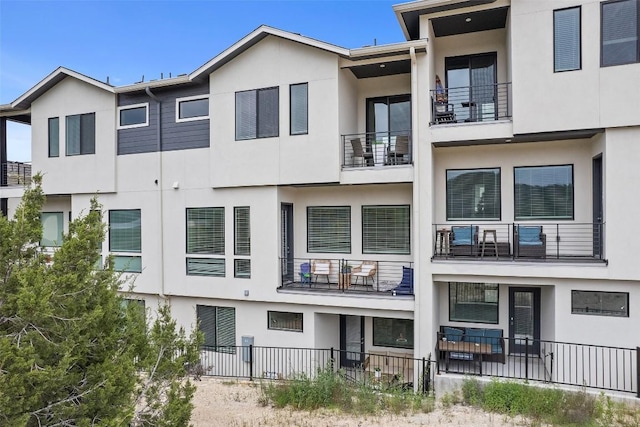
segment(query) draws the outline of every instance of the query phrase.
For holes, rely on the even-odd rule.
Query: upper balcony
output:
[[[511,100],[511,83],[496,83],[498,84],[480,85],[446,88],[438,88],[430,91],[432,107],[432,112],[430,125],[445,125],[464,123],[488,122],[511,119],[512,115]]]
[[[31,164],[27,162],[7,161],[0,164],[0,187],[9,187],[16,186],[23,187],[31,182],[31,173],[32,169]]]
[[[357,168],[377,168],[401,165],[410,165],[413,163],[412,154],[411,131],[391,131],[389,132],[372,132],[342,135],[342,150],[343,158],[342,169]]]

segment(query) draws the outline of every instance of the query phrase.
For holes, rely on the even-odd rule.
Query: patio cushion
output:
[[[484,332],[485,339],[485,343],[492,345],[492,353],[501,353],[502,349],[501,350],[500,339],[502,336],[502,330],[496,329],[485,329]]]
[[[468,328],[467,327],[464,337],[463,341],[473,343],[483,343],[484,341],[484,329]]]
[[[467,360],[473,360],[474,356],[472,353],[455,352],[451,352],[449,356],[450,359]]]
[[[472,245],[472,226],[452,226],[453,238],[453,242],[452,240],[453,245]]]
[[[403,272],[402,281],[401,279],[400,285],[413,285],[413,268],[403,266]]]
[[[328,275],[330,271],[330,265],[328,264],[323,264],[317,263],[319,264],[315,264],[314,274],[319,275],[323,275],[327,274]]]
[[[445,337],[447,341],[458,342],[458,341],[462,341],[463,334],[463,330],[455,328],[445,326],[444,328],[443,326],[444,337]]]
[[[518,244],[526,246],[532,246],[543,245],[540,237],[541,232],[541,228],[538,226],[518,226]]]

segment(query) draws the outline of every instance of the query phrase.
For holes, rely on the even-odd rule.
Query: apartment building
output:
[[[395,44],[347,49],[274,28],[260,27],[188,75],[116,87],[64,68],[57,69],[16,100],[0,108],[3,186],[0,190],[3,212],[11,215],[23,190],[8,179],[6,120],[32,125],[32,170],[44,172],[44,189],[48,197],[43,216],[45,250],[55,250],[69,219],[88,209],[91,197],[98,192],[110,230],[102,254],[114,254],[117,268],[135,277],[135,297],[150,306],[168,299],[179,323],[189,329],[200,319],[209,347],[241,345],[331,348],[343,350],[340,365],[347,368],[362,364],[365,352],[426,357],[460,355],[440,347],[450,334],[499,330],[501,365],[509,366],[511,356],[524,354],[538,358],[548,380],[559,343],[634,349],[640,340],[640,272],[635,237],[639,206],[636,196],[640,172],[640,2],[636,0],[584,0],[545,2],[518,0],[422,0],[393,6],[406,40]],[[628,371],[593,386],[638,392],[637,382],[618,386],[618,379],[638,376],[631,350],[620,355]]]

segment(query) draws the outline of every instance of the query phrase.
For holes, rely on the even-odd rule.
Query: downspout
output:
[[[158,178],[156,181],[159,191],[159,216],[160,228],[159,233],[160,255],[160,268],[161,268],[159,297],[162,299],[167,299],[164,292],[165,288],[164,245],[163,195],[163,167],[162,144],[162,136],[161,101],[156,95],[152,93],[148,85],[145,89],[146,94],[156,102],[157,110],[157,141],[158,163]]]

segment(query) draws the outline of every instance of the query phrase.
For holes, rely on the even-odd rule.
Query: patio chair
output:
[[[299,272],[301,284],[307,284],[311,285],[311,267],[310,263],[306,262],[300,265],[300,272]]]
[[[330,283],[329,278],[331,271],[331,260],[312,260],[311,265],[311,275],[315,277],[317,283],[317,276],[325,276],[327,280],[327,283]]]
[[[364,151],[362,145],[360,138],[355,138],[350,140],[352,147],[352,159],[351,166],[366,166],[373,165],[374,160],[373,153]]]
[[[540,258],[546,258],[546,234],[543,233],[543,226],[528,226],[514,225],[514,253],[515,257]]]
[[[387,154],[387,163],[392,165],[403,164],[408,163],[408,160],[404,157],[409,155],[409,137],[406,135],[400,135],[395,137],[395,143],[393,146],[389,146],[389,150]]]
[[[398,286],[397,286],[390,291],[395,295],[413,295],[414,293],[413,281],[414,277],[414,272],[413,268],[403,266],[403,274],[402,279]]]
[[[466,226],[452,226],[451,229],[449,246],[450,254],[456,256],[476,256],[478,253],[478,226],[464,225]]]
[[[368,279],[371,278],[372,282],[372,287],[375,282],[375,276],[377,272],[377,262],[373,261],[365,261],[359,266],[353,267],[351,274],[356,277],[355,285],[357,285],[360,277],[363,277],[363,285],[368,285]]]

